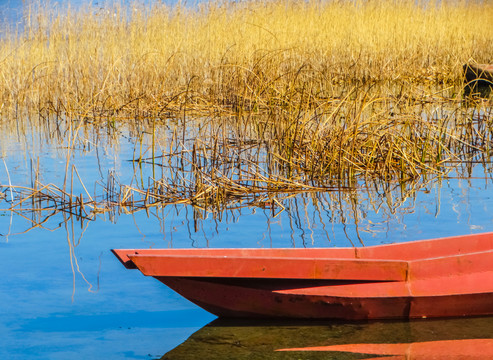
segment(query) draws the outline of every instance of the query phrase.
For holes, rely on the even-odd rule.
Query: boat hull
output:
[[[355,296],[340,297],[325,295],[304,294],[300,291],[293,293],[271,289],[267,286],[263,287],[250,287],[239,284],[218,281],[214,282],[200,279],[189,279],[160,277],[160,281],[184,297],[211,313],[219,317],[277,318],[310,319],[337,319],[354,320],[396,318],[407,318],[409,311],[409,301],[406,297],[380,298],[361,297]]]
[[[127,268],[138,268],[144,275],[154,277],[175,291],[204,309],[220,317],[292,318],[357,320],[453,317],[493,315],[493,233],[481,234],[361,248],[301,249],[153,249],[112,250]]]
[[[442,295],[438,296],[413,296],[406,292],[406,284],[397,284],[389,291],[389,284],[371,284],[382,289],[380,294],[364,294],[369,284],[331,285],[319,287],[317,293],[313,292],[312,284],[306,284],[307,288],[299,283],[293,284],[293,288],[280,290],[267,284],[252,286],[247,282],[232,282],[227,279],[213,281],[202,279],[155,277],[161,282],[192,302],[218,317],[233,317],[321,319],[356,320],[428,318],[475,316],[488,315],[493,314],[493,292]],[[360,290],[344,296],[330,295],[332,289],[343,286],[360,287]]]

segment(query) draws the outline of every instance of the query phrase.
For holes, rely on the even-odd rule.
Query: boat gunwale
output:
[[[400,259],[376,258],[367,258],[363,257],[347,258],[320,256],[301,257],[287,256],[245,255],[225,255],[219,254],[215,255],[211,254],[204,255],[196,254],[174,254],[170,253],[162,254],[149,254],[141,253],[127,254],[128,259],[145,257],[154,258],[164,257],[175,258],[193,258],[222,259],[259,259],[268,260],[277,259],[299,261],[317,260],[340,261],[342,262],[347,261],[376,262],[393,263],[411,263],[461,257],[472,255],[476,255],[488,253],[493,253],[493,249],[485,250],[467,252],[463,252],[459,254],[450,254],[439,256],[424,257],[415,259],[404,260]],[[155,249],[155,251],[160,251],[167,252],[168,250],[173,251],[173,249]],[[143,251],[141,250],[137,249],[134,251]]]
[[[366,247],[300,248],[225,248],[145,249],[115,249],[111,250],[127,269],[136,269],[128,255],[164,253],[168,256],[173,255],[202,256],[237,256],[255,258],[263,257],[272,258],[286,258],[288,254],[296,254],[296,258],[306,258],[313,257],[311,253],[320,254],[315,258],[360,259],[366,259],[410,261],[450,257],[468,253],[482,252],[493,249],[493,232],[473,234],[433,239],[370,246]],[[323,255],[332,253],[335,254],[331,256]],[[469,244],[467,240],[472,240]]]

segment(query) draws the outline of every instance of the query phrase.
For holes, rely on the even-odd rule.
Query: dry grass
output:
[[[413,181],[427,174],[444,175],[455,165],[490,162],[493,122],[491,99],[462,98],[462,65],[468,61],[493,62],[493,3],[464,1],[417,2],[401,0],[302,2],[276,0],[271,2],[208,3],[192,8],[157,5],[149,9],[136,4],[74,11],[49,7],[27,13],[23,33],[8,32],[0,41],[0,117],[1,127],[22,133],[29,126],[69,128],[72,133],[69,143],[77,140],[78,130],[90,124],[106,124],[109,131],[122,121],[151,133],[151,140],[140,145],[149,151],[135,162],[152,166],[152,176],[131,186],[108,180],[101,194],[73,195],[66,186],[44,185],[19,191],[18,202],[10,201],[13,209],[34,198],[54,203],[40,208],[57,209],[83,217],[116,206],[143,209],[181,203],[216,212],[240,202],[245,206],[272,203],[278,194],[351,188],[360,180]],[[67,159],[66,178],[72,177]]]
[[[404,184],[383,182],[364,183],[357,189],[343,189],[346,191],[316,191],[325,189],[316,189],[302,186],[290,188],[285,192],[274,189],[240,189],[241,185],[228,182],[223,183],[222,198],[214,202],[208,201],[213,197],[203,196],[204,191],[197,193],[192,186],[179,190],[175,183],[167,185],[160,181],[145,189],[120,184],[113,174],[109,173],[104,185],[100,187],[92,195],[87,192],[75,194],[70,186],[66,191],[53,184],[41,184],[37,178],[39,169],[33,175],[33,188],[14,186],[8,188],[7,203],[10,207],[1,211],[10,211],[26,221],[29,225],[23,233],[39,228],[51,231],[64,227],[71,226],[73,231],[74,224],[80,223],[81,237],[90,222],[99,219],[105,219],[116,222],[121,214],[129,215],[144,211],[150,216],[163,222],[170,213],[180,213],[183,209],[182,205],[192,205],[195,230],[207,219],[217,221],[240,215],[245,208],[260,208],[274,218],[285,212],[289,219],[289,225],[292,235],[298,230],[303,230],[302,240],[313,245],[316,241],[314,237],[314,229],[319,226],[330,241],[330,223],[340,223],[355,228],[358,241],[364,243],[361,232],[370,233],[375,232],[374,226],[383,226],[387,218],[413,213],[417,193],[436,181],[409,181]],[[383,223],[377,223],[365,220],[372,211],[385,213]],[[72,167],[70,184],[80,180],[76,168]],[[211,187],[217,195],[219,189]],[[349,241],[354,245],[353,240],[346,234]],[[9,231],[6,236],[16,234]],[[297,242],[293,239],[293,246]]]
[[[466,61],[490,62],[493,51],[493,6],[490,2],[450,1],[416,3],[412,1],[396,0],[356,1],[302,2],[288,1],[224,3],[207,3],[191,9],[179,6],[172,8],[161,5],[145,8],[137,4],[74,11],[49,7],[26,14],[25,31],[18,35],[13,31],[0,40],[0,104],[2,118],[14,118],[27,114],[82,116],[97,118],[117,115],[121,117],[176,115],[185,108],[208,115],[212,109],[231,110],[268,110],[275,106],[298,103],[303,107],[309,104],[309,95],[319,100],[334,97],[334,84],[382,80],[442,83],[458,82],[461,78],[461,67]]]

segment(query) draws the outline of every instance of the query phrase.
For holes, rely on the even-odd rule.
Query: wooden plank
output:
[[[376,259],[413,260],[438,258],[492,250],[493,248],[493,233],[484,233],[450,237],[392,244],[357,248],[357,258]]]
[[[383,281],[404,281],[407,275],[408,263],[404,261],[384,260],[329,259],[311,258],[275,258],[223,256],[197,256],[175,255],[154,255],[137,254],[128,256],[144,275],[151,276],[186,277],[250,278],[297,279],[354,280]]]

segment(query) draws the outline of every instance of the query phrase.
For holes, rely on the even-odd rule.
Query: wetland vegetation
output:
[[[0,24],[0,247],[3,257],[0,270],[7,280],[0,282],[2,356],[9,359],[124,358],[138,359],[159,358],[213,318],[165,288],[125,270],[108,250],[112,248],[168,247],[294,247],[361,246],[493,230],[491,197],[493,116],[491,89],[465,85],[462,72],[464,63],[493,63],[493,3],[481,0],[409,1],[402,0],[270,1],[205,2],[167,6],[162,1],[72,2],[25,0],[22,17]],[[185,358],[199,347],[209,354],[266,357],[281,347],[321,345],[342,339],[361,325],[319,327],[235,327],[214,323],[162,358]],[[443,339],[489,337],[492,321],[472,321],[458,324],[460,334],[455,337],[443,323]],[[437,333],[424,322],[412,334],[403,323],[396,341],[407,342],[427,340],[414,334]],[[395,328],[382,323],[355,337],[358,341],[396,332]]]
[[[25,12],[22,30],[5,26],[0,41],[0,112],[2,133],[28,137],[34,133],[64,144],[66,155],[64,182],[44,184],[35,159],[31,161],[30,184],[2,183],[11,211],[63,211],[89,220],[101,212],[129,212],[174,204],[192,205],[196,211],[220,214],[223,210],[247,206],[284,210],[283,201],[296,193],[316,193],[331,197],[330,191],[401,188],[404,200],[431,178],[453,176],[468,177],[478,163],[489,173],[491,159],[492,121],[491,95],[478,96],[474,88],[466,97],[462,66],[469,62],[492,62],[493,29],[490,25],[493,5],[488,2],[459,1],[421,2],[399,0],[357,1],[310,1],[305,2],[285,1],[206,2],[190,7],[179,4],[171,7],[159,2],[152,5],[114,3],[75,10],[63,5],[36,5]],[[109,172],[103,184],[85,186],[70,155],[74,148],[115,147],[123,129],[134,134],[134,179],[122,184]],[[73,181],[82,183],[82,190],[74,194]],[[91,144],[87,137],[89,132],[105,135],[96,137]]]

